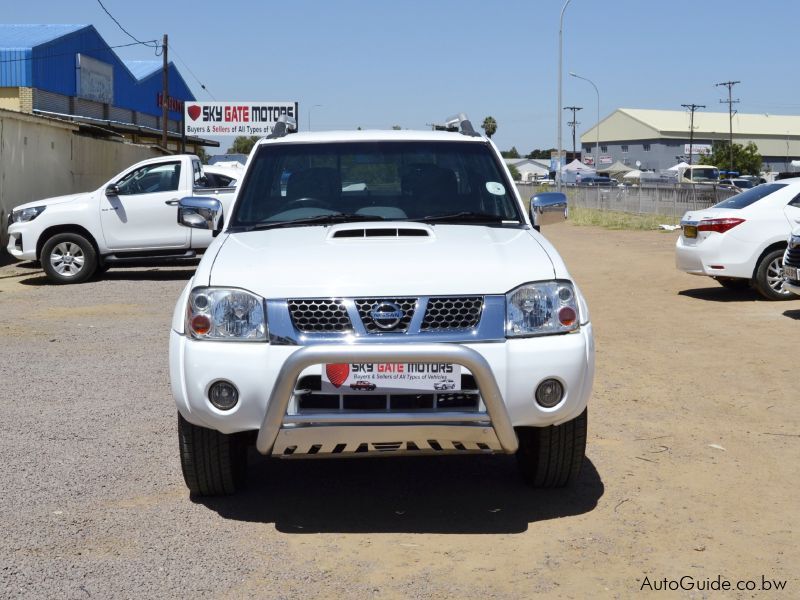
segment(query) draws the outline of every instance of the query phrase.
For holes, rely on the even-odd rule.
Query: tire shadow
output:
[[[94,276],[88,281],[79,285],[89,285],[99,283],[103,281],[187,281],[195,274],[196,267],[180,268],[164,269],[160,268],[111,270]],[[50,281],[44,274],[36,276],[31,276],[18,282],[22,285],[39,286],[57,285]]]
[[[788,310],[783,312],[783,315],[789,318],[796,320],[800,320],[800,309],[796,310]]]
[[[713,302],[750,302],[764,300],[759,293],[752,289],[736,290],[728,289],[721,287],[711,287],[709,288],[698,288],[678,291],[678,295],[690,297],[699,300],[703,300]]]
[[[192,499],[227,519],[274,524],[279,532],[295,534],[328,533],[458,533],[484,534],[519,533],[526,531],[530,523],[586,513],[594,509],[604,492],[604,485],[594,465],[586,458],[578,481],[570,488],[551,490],[536,490],[524,484],[517,470],[514,457],[502,455],[486,456],[412,457],[300,460],[265,459],[253,451],[260,460],[251,461],[248,471],[248,486],[234,496]]]

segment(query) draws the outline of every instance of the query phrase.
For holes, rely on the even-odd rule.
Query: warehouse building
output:
[[[680,111],[620,108],[599,122],[599,159],[597,149],[598,126],[593,127],[581,135],[584,163],[593,165],[598,161],[600,170],[618,161],[633,168],[652,170],[666,169],[681,161],[688,161],[690,145],[690,112]],[[733,142],[741,145],[754,142],[763,158],[765,171],[790,171],[791,160],[800,157],[800,116],[757,114],[733,114]],[[729,140],[730,121],[728,112],[713,112],[695,111],[693,124],[692,163],[697,163],[702,153],[709,152],[713,143]],[[727,165],[715,165],[723,169]]]
[[[34,25],[0,24],[0,108],[74,122],[97,135],[120,136],[135,143],[159,143],[162,135],[162,60],[123,61],[91,25]],[[179,151],[183,142],[188,142],[189,151],[202,145],[219,146],[218,142],[196,138],[184,140],[182,134],[183,104],[196,99],[175,65],[168,63],[169,94],[168,105],[168,148]]]

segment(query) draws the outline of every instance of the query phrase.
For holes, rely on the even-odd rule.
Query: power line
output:
[[[51,54],[44,56],[35,56],[0,60],[0,63],[7,63],[43,60],[64,56],[75,56],[75,51],[63,53]],[[104,51],[119,48],[141,45],[147,45],[148,42],[135,42],[132,43],[94,48],[82,49],[82,52],[99,51]],[[150,42],[155,42],[155,40],[151,40]]]
[[[729,170],[733,172],[733,143],[732,124],[732,120],[734,113],[732,105],[739,102],[739,100],[732,100],[732,89],[734,85],[741,83],[740,81],[728,81],[715,84],[715,87],[724,86],[728,87],[728,100],[721,99],[719,103],[728,103],[729,107],[729,121],[730,125],[729,134]]]
[[[216,102],[216,98],[214,96],[207,88],[198,78],[194,73],[189,66],[175,50],[174,41],[170,46],[170,50],[183,65],[195,80],[206,93]]]
[[[688,162],[690,166],[692,164],[693,144],[693,135],[694,127],[693,125],[694,113],[697,109],[702,108],[706,108],[706,105],[697,105],[693,103],[691,104],[681,104],[681,106],[687,108],[690,112],[690,135],[689,160]]]
[[[108,16],[119,28],[121,30],[132,39],[136,41],[139,44],[158,49],[158,42],[154,40],[150,42],[145,42],[141,41],[124,28],[121,24],[108,10],[103,4],[101,0],[97,0],[98,3],[103,10]]]
[[[582,107],[572,106],[563,107],[564,110],[572,110],[572,121],[568,122],[568,125],[572,127],[573,159],[575,158],[576,150],[576,127],[579,123],[576,119],[576,112],[583,109]]]

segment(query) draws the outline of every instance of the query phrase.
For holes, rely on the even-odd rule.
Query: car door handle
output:
[[[177,206],[179,203],[179,199],[171,199],[173,200],[169,200],[165,201],[165,204],[171,206]]]
[[[111,207],[102,209],[102,211],[106,212],[107,211],[115,211],[119,209],[119,207],[117,206],[113,206]]]

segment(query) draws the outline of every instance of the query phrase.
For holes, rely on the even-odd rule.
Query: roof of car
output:
[[[456,132],[438,131],[402,130],[365,130],[347,131],[302,132],[294,133],[278,138],[260,140],[259,143],[296,143],[300,142],[311,143],[366,141],[443,141],[466,142],[487,142],[486,138],[482,136],[470,136]]]

